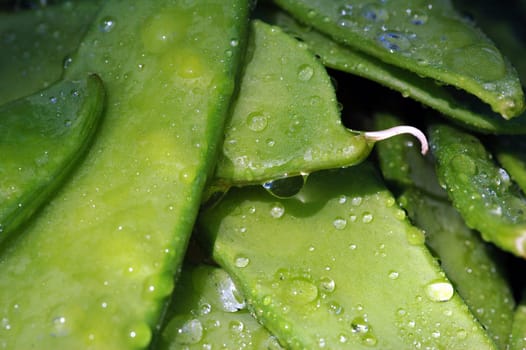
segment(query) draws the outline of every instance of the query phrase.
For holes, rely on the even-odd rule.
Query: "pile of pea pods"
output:
[[[526,349],[526,260],[526,102],[521,82],[526,80],[526,1],[518,0],[504,6],[495,0],[377,0],[134,0],[0,0],[0,349]]]

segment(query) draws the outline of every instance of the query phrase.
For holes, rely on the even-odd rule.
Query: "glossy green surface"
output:
[[[426,243],[440,260],[442,267],[462,298],[490,336],[500,349],[506,349],[510,340],[511,329],[515,304],[513,295],[503,270],[504,261],[503,256],[497,254],[497,250],[483,242],[478,232],[468,229],[459,213],[448,202],[436,199],[415,189],[409,189],[402,196],[400,200],[411,221],[426,232]]]
[[[0,13],[0,83],[0,105],[12,100],[35,93],[60,79],[65,65],[69,64],[67,57],[74,52],[94,17],[101,1],[81,0],[79,1],[66,1],[56,5],[43,7],[36,10],[23,10],[12,13]]]
[[[311,172],[319,169],[339,167],[358,163],[368,156],[372,147],[362,134],[348,130],[342,124],[333,86],[325,69],[304,45],[286,34],[279,28],[270,26],[259,21],[254,21],[239,93],[230,119],[226,126],[223,150],[216,171],[216,178],[221,182],[236,185],[251,183],[261,183],[271,179]]]
[[[495,156],[498,161],[509,173],[511,177],[521,188],[523,192],[526,192],[526,141],[524,137],[518,136],[514,137],[504,136],[500,136],[495,138],[493,143],[492,143]]]
[[[12,102],[0,107],[0,153],[2,160],[0,164],[0,242],[28,220],[52,195],[61,185],[71,170],[82,157],[87,149],[100,121],[104,104],[104,88],[98,76],[93,75],[77,81],[62,81],[38,93]]]
[[[526,256],[525,248],[526,244],[526,203],[511,180],[506,170],[500,167],[495,163],[490,154],[476,137],[458,129],[445,125],[434,125],[430,131],[430,139],[433,153],[437,160],[437,173],[441,182],[445,187],[454,206],[461,214],[468,226],[481,232],[483,238],[512,253],[519,256]]]
[[[108,97],[104,123],[82,166],[18,239],[5,246],[0,257],[0,318],[10,326],[0,328],[0,347],[23,349],[34,347],[50,349],[131,349],[148,347],[166,300],[173,290],[173,278],[182,260],[200,202],[201,191],[213,166],[224,121],[234,89],[241,51],[244,46],[247,20],[247,3],[243,1],[137,1],[133,2],[114,0],[105,3],[66,72],[68,79],[88,71],[97,71],[107,87]]]
[[[491,105],[493,110],[500,114],[506,119],[519,115],[525,108],[524,97],[520,82],[514,69],[493,44],[477,27],[457,13],[448,0],[423,1],[417,0],[374,2],[362,0],[350,3],[346,0],[276,0],[277,3],[301,21],[308,24],[329,35],[338,41],[380,59],[385,62],[433,79],[465,90]]]
[[[173,295],[174,302],[166,319],[166,325],[162,331],[162,341],[155,349],[201,349],[205,348],[242,349],[282,349],[277,341],[249,312],[245,302],[229,275],[223,269],[204,265],[198,266],[185,266]]]
[[[423,233],[410,224],[390,193],[386,190],[368,163],[337,171],[322,172],[311,174],[304,188],[295,196],[286,200],[278,200],[259,187],[232,190],[214,210],[207,211],[200,219],[199,225],[216,261],[229,272],[246,298],[249,307],[259,320],[290,349],[342,348],[367,349],[374,347],[381,349],[400,349],[413,347],[459,349],[495,349],[494,344],[472,315],[425,246]]]
[[[278,9],[266,13],[264,17],[272,23],[278,25],[293,36],[301,38],[309,47],[312,51],[318,55],[325,66],[369,79],[399,92],[405,97],[411,98],[440,112],[449,119],[467,128],[486,133],[522,134],[526,132],[526,115],[509,120],[505,120],[499,115],[484,107],[482,102],[470,100],[466,95],[459,94],[459,91],[437,84],[431,79],[419,76],[410,71],[386,63],[377,58],[344,45],[340,44],[312,28],[300,24],[291,17]]]

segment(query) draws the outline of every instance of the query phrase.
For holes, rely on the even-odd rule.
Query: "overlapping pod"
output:
[[[238,74],[242,49],[245,45],[248,7],[247,1],[127,1],[111,0],[104,3],[65,74],[70,79],[95,71],[107,86],[108,96],[104,122],[85,160],[55,198],[22,233],[19,238],[4,246],[0,260],[0,317],[4,325],[0,329],[0,345],[7,348],[81,349],[86,348],[134,349],[148,347],[166,301],[173,289],[174,275],[180,266],[199,206],[202,189],[213,167],[223,127]]]

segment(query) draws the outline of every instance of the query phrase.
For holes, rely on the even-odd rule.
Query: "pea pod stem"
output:
[[[407,134],[411,134],[420,141],[421,147],[421,154],[424,155],[427,153],[429,148],[427,139],[424,133],[418,129],[414,127],[406,125],[401,125],[382,130],[377,131],[373,131],[363,132],[366,139],[374,142],[384,140],[398,135]]]

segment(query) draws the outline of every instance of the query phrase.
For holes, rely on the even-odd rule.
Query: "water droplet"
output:
[[[66,317],[62,316],[58,316],[60,317],[55,317],[52,321],[52,329],[51,334],[56,337],[60,337],[68,335],[70,331],[68,326]]]
[[[283,216],[285,212],[285,208],[284,207],[281,203],[277,202],[271,207],[270,213],[272,217],[277,219],[282,217]]]
[[[287,297],[288,301],[292,303],[301,305],[309,303],[313,301],[317,298],[318,294],[318,288],[311,282],[305,279],[299,278],[289,280],[285,281],[283,290]]]
[[[248,257],[241,255],[240,255],[236,257],[234,261],[234,265],[239,268],[244,268],[248,266],[250,262],[250,260]]]
[[[114,18],[110,17],[107,16],[102,19],[99,25],[99,30],[102,32],[107,33],[113,30],[116,24],[116,22]]]
[[[337,217],[333,222],[333,226],[338,230],[344,230],[347,225],[347,221],[343,218],[341,217]]]
[[[377,341],[376,337],[371,334],[367,334],[362,337],[362,342],[367,346],[373,347],[376,346],[377,342]]]
[[[233,47],[237,47],[239,44],[239,40],[237,39],[231,39],[230,42],[230,46]]]
[[[361,13],[364,18],[370,21],[377,22],[383,22],[389,19],[389,13],[378,4],[370,3],[372,4],[366,4],[362,9]]]
[[[347,196],[343,195],[341,195],[340,197],[339,195],[338,202],[340,204],[345,204],[347,201]]]
[[[362,215],[362,222],[365,223],[369,223],[373,221],[373,214],[369,212],[364,212]]]
[[[322,277],[320,280],[319,287],[320,285],[320,290],[324,292],[330,293],[334,292],[336,285],[334,280],[328,277]]]
[[[431,283],[426,286],[426,294],[429,299],[433,301],[441,302],[448,301],[453,297],[454,293],[454,289],[452,285],[448,282],[442,281],[437,281]]]
[[[234,332],[237,333],[239,333],[243,331],[244,330],[244,326],[243,322],[235,320],[229,323],[229,329]]]
[[[428,20],[428,16],[426,12],[417,10],[413,11],[411,11],[409,12],[410,18],[411,23],[415,25],[421,25],[426,24]]]
[[[57,103],[58,99],[59,98],[52,96],[54,97],[50,97],[49,99],[50,103],[55,104]]]
[[[475,162],[468,156],[464,154],[457,154],[450,160],[450,165],[454,171],[458,172],[467,176],[474,176],[477,172],[477,166]]]
[[[68,69],[71,65],[73,62],[73,58],[70,56],[66,56],[63,61],[63,67],[64,69]]]
[[[401,32],[391,31],[379,34],[378,39],[379,43],[391,53],[395,52],[404,51],[408,50],[411,46],[411,41],[410,43],[409,35]]]
[[[263,113],[259,112],[251,112],[247,117],[246,122],[249,129],[256,132],[260,132],[266,129],[268,122],[267,118]]]
[[[389,278],[393,280],[394,280],[398,279],[399,275],[400,274],[396,271],[390,271],[388,275]]]
[[[264,183],[263,186],[266,190],[274,196],[278,198],[289,198],[297,194],[303,187],[305,182],[306,176],[302,175],[292,176],[274,180]]]
[[[354,333],[365,333],[369,332],[369,325],[366,319],[365,318],[360,316],[353,319],[351,323],[351,328]]]
[[[176,343],[182,345],[186,345],[195,344],[199,342],[202,338],[203,334],[203,327],[201,323],[198,319],[192,319],[183,324],[177,331],[175,338]]]
[[[310,81],[314,74],[314,70],[313,67],[307,64],[304,64],[300,66],[298,70],[298,79],[302,81]]]
[[[349,247],[350,250],[356,250],[357,246],[356,244],[350,244]]]
[[[351,201],[351,204],[354,206],[360,206],[363,200],[363,198],[359,196],[355,197],[353,197]]]
[[[352,17],[353,13],[353,5],[351,4],[344,4],[338,8],[338,13],[340,17]]]

